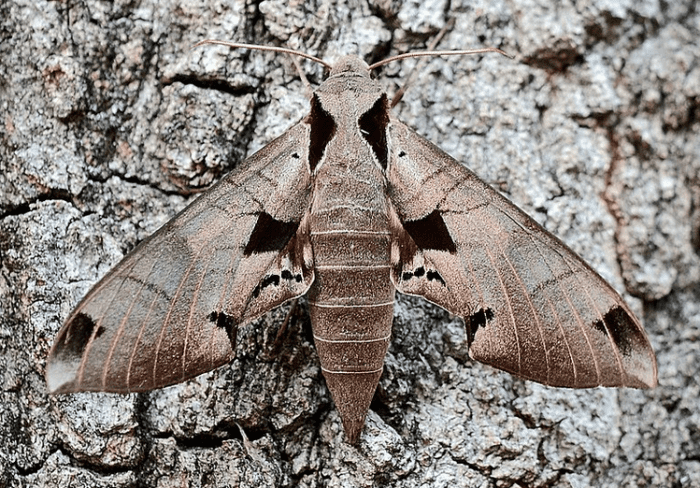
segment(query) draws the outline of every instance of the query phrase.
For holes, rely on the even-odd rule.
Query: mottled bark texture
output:
[[[9,0],[0,4],[0,308],[0,486],[293,486],[700,486],[700,370],[700,138],[699,13],[691,2],[531,2],[294,2],[55,2]],[[60,325],[86,291],[132,247],[180,210],[192,197],[309,111],[304,89],[288,56],[191,46],[202,38],[216,38],[295,47],[330,60],[351,52],[370,61],[425,45],[452,17],[456,23],[441,43],[442,48],[497,46],[517,55],[514,62],[499,56],[428,60],[394,113],[495,186],[578,252],[625,296],[644,323],[657,353],[660,386],[653,390],[563,390],[522,381],[468,360],[464,324],[421,299],[399,296],[385,369],[358,446],[346,444],[313,347],[306,306],[302,301],[278,339],[286,308],[239,332],[234,363],[182,385],[139,395],[81,394],[48,398],[43,376],[46,355]],[[389,65],[381,75],[390,93],[406,78],[413,61]],[[321,81],[322,69],[303,63],[313,83]]]

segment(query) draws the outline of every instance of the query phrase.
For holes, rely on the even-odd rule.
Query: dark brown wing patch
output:
[[[61,342],[65,345],[61,350],[63,357],[72,359],[81,357],[91,337],[99,338],[104,332],[104,328],[97,325],[95,321],[88,315],[84,313],[78,313],[66,326],[63,333],[57,338],[57,342]]]
[[[279,252],[284,249],[290,240],[295,234],[299,226],[299,222],[284,222],[275,219],[267,213],[264,212],[260,214],[249,240],[244,250],[244,255],[247,256],[268,252]]]
[[[360,117],[359,122],[360,133],[369,144],[377,159],[383,169],[387,169],[388,154],[387,135],[386,131],[390,120],[389,115],[389,103],[386,94],[382,94],[377,100],[370,110],[365,113]]]
[[[311,111],[304,121],[310,125],[310,132],[308,154],[309,152],[309,169],[312,174],[323,156],[326,147],[336,133],[336,124],[332,116],[323,108],[318,96],[314,94],[311,100]]]
[[[421,219],[403,222],[404,228],[413,239],[418,248],[422,250],[436,250],[445,251],[455,255],[457,248],[441,215],[436,209],[432,213]]]
[[[645,339],[639,333],[632,318],[620,306],[615,306],[603,316],[603,321],[599,320],[593,324],[594,328],[602,332],[610,337],[612,341],[616,344],[622,355],[629,356],[634,348],[640,341]]]

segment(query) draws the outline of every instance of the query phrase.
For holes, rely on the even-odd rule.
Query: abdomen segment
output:
[[[309,309],[316,346],[325,379],[341,416],[349,442],[355,442],[358,438],[382,371],[384,359],[390,340],[395,290],[390,278],[390,235],[388,231],[331,229],[331,230],[311,232],[315,266],[315,281],[308,293]]]

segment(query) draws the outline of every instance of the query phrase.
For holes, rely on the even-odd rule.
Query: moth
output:
[[[348,442],[357,443],[382,370],[391,335],[395,292],[421,296],[464,320],[470,357],[528,380],[559,387],[583,388],[599,386],[648,388],[657,385],[656,359],[643,327],[619,295],[573,251],[469,170],[393,116],[388,96],[369,71],[402,55],[370,66],[355,56],[344,57],[332,66],[307,54],[292,52],[319,61],[331,69],[327,78],[311,95],[309,114],[234,170],[137,247],[92,288],[61,327],[46,363],[46,381],[51,394],[84,391],[140,392],[181,382],[233,360],[237,329],[288,300],[305,295],[322,372],[343,423]],[[261,48],[216,41],[202,41],[238,47]]]

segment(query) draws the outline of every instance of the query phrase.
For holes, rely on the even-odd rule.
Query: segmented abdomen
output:
[[[395,290],[390,278],[391,237],[386,224],[386,215],[369,212],[360,212],[352,208],[337,208],[313,216],[311,239],[314,254],[315,280],[307,295],[314,337],[324,376],[342,417],[352,423],[363,421],[382,371],[384,359],[390,340]]]

